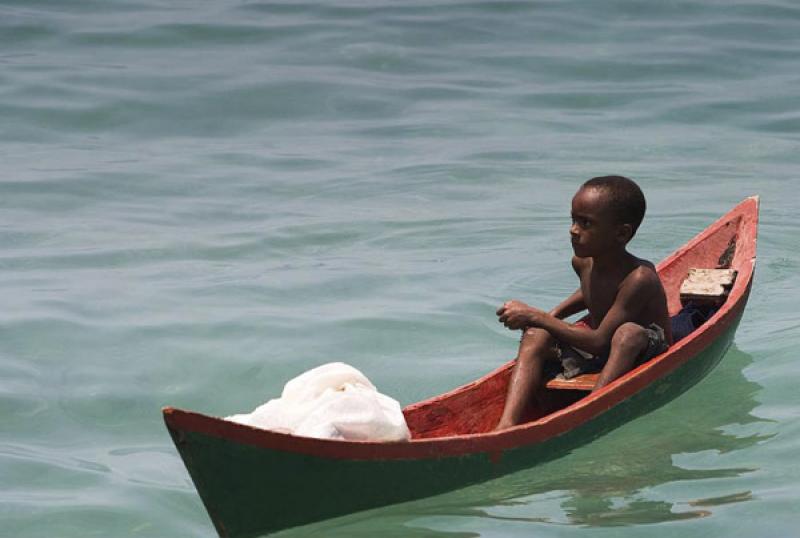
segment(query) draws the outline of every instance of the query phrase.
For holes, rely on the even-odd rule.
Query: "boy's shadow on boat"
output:
[[[437,521],[451,527],[454,518],[477,517],[475,528],[485,528],[486,519],[521,523],[593,526],[616,526],[667,522],[710,516],[715,506],[749,500],[751,491],[727,491],[718,496],[687,501],[655,500],[643,490],[669,483],[735,477],[757,469],[742,467],[717,467],[707,463],[716,454],[720,455],[749,447],[770,437],[768,422],[751,414],[757,404],[755,396],[763,387],[744,378],[743,371],[754,359],[732,346],[717,368],[699,385],[669,404],[555,460],[481,484],[434,497],[359,513],[280,533],[287,536],[319,535],[330,536],[437,537],[460,538],[479,536],[478,532],[437,530]],[[688,468],[674,462],[693,454],[705,463]]]

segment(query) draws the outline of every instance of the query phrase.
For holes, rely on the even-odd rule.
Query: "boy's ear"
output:
[[[628,224],[620,224],[617,229],[618,238],[623,244],[627,244],[631,240],[633,236],[633,229],[632,225]]]

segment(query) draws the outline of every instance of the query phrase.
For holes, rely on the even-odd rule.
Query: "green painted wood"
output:
[[[721,359],[730,345],[740,319],[739,315],[720,336],[698,354],[671,373],[591,420],[560,436],[538,443],[506,450],[500,456],[481,453],[435,459],[393,459],[357,460],[329,459],[235,443],[224,439],[193,432],[170,432],[220,536],[232,538],[245,538],[372,508],[434,495],[494,478],[563,456],[571,450],[669,402],[702,379]]]

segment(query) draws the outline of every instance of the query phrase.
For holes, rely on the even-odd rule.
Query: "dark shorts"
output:
[[[608,355],[596,356],[558,341],[556,348],[558,362],[554,363],[555,369],[554,376],[558,378],[569,379],[581,374],[600,372],[608,360]],[[663,329],[658,325],[654,323],[645,329],[648,337],[648,343],[646,348],[638,358],[635,364],[637,366],[667,350],[668,346]]]

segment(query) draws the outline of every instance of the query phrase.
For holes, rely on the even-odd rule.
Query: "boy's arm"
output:
[[[550,311],[550,315],[559,319],[563,319],[580,312],[587,308],[583,298],[582,290],[579,287],[574,293]]]
[[[547,330],[553,337],[567,344],[593,354],[601,354],[607,351],[614,333],[619,326],[626,322],[637,319],[644,305],[654,296],[655,286],[661,285],[652,280],[658,278],[654,273],[651,275],[643,271],[635,271],[620,288],[614,303],[600,324],[596,329],[588,329],[574,326],[561,320],[550,314],[517,301],[509,301],[498,312],[501,321],[510,329],[522,329],[526,327],[537,327]]]

